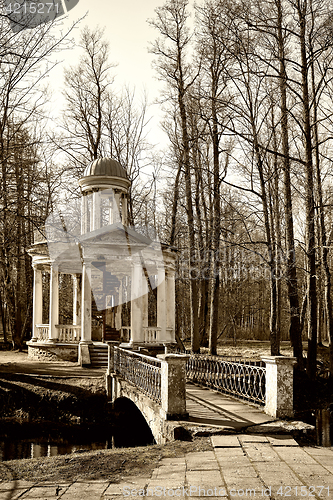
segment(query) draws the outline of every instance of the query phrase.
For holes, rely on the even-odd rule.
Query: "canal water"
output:
[[[18,459],[35,458],[49,456],[61,455],[75,452],[78,453],[85,451],[111,448],[114,444],[113,431],[112,427],[69,426],[50,424],[39,424],[39,425],[28,423],[18,424],[7,424],[4,428],[0,428],[0,461],[4,461]]]
[[[92,450],[139,446],[146,446],[154,443],[154,439],[150,429],[139,410],[131,401],[121,398],[115,406],[115,413],[110,423],[104,422],[76,425],[63,424],[55,422],[0,422],[0,461],[5,461],[19,459],[25,459],[76,453]]]
[[[79,453],[85,451],[102,449],[106,449],[110,447],[110,442],[108,441],[100,443],[87,443],[83,444],[63,443],[54,442],[53,440],[49,442],[43,442],[35,440],[13,440],[11,441],[0,441],[0,461],[5,461],[9,460],[48,457],[72,453]]]

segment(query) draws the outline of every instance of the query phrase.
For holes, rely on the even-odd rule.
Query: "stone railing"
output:
[[[80,342],[81,334],[81,325],[56,325],[56,328],[58,332],[58,341],[62,343],[76,343]]]
[[[151,343],[153,342],[157,342],[160,340],[160,336],[161,328],[159,327],[145,327],[143,328],[144,334],[144,341],[147,342]]]
[[[39,324],[41,325],[36,325],[36,339],[39,341],[47,341],[49,338],[49,325],[47,324]]]
[[[58,335],[56,339],[53,339],[54,341],[64,343],[79,343],[81,335],[81,325],[56,325]],[[34,337],[38,341],[49,341],[49,324],[43,324],[41,325],[36,325],[36,331],[37,335]]]
[[[129,327],[121,327],[121,337],[122,341],[127,342],[129,342],[131,338],[131,328]]]

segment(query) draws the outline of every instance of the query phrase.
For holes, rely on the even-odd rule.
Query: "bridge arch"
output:
[[[114,402],[113,407],[115,414],[117,431],[114,436],[114,443],[116,447],[144,446],[157,443],[155,438],[144,415],[132,400],[123,396],[117,398]]]
[[[162,444],[173,439],[173,435],[170,435],[170,426],[161,412],[161,407],[150,398],[140,391],[137,388],[127,381],[119,377],[113,377],[113,383],[112,400],[115,404],[119,404],[119,400],[131,400],[133,410],[133,405],[136,407],[136,411],[140,412],[146,423],[149,427],[156,444]]]
[[[176,429],[181,427],[177,421],[186,419],[189,415],[186,411],[186,389],[185,366],[188,356],[172,354],[166,354],[157,358],[145,355],[115,346],[109,346],[109,365],[106,378],[106,385],[108,397],[114,402],[119,398],[126,398],[132,401],[140,411],[150,428],[156,443],[163,444],[174,439],[177,433]]]

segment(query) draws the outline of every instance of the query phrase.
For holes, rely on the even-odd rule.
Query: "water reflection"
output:
[[[52,457],[57,455],[61,455],[78,452],[79,453],[85,451],[103,449],[107,449],[111,447],[110,445],[112,439],[102,442],[87,443],[80,445],[81,444],[59,443],[53,443],[42,442],[35,440],[30,440],[10,441],[4,440],[0,441],[0,461],[46,457]]]

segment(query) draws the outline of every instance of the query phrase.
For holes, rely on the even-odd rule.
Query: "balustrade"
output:
[[[144,341],[147,342],[157,342],[160,340],[160,336],[161,328],[159,327],[145,327],[144,330]]]
[[[129,327],[121,327],[121,337],[122,341],[127,342],[129,342],[131,338],[131,328]]]
[[[57,341],[63,343],[77,343],[80,341],[81,331],[81,325],[56,325],[57,335]],[[37,332],[37,341],[49,341],[49,324],[43,324],[41,325],[36,325]]]
[[[64,343],[77,343],[80,341],[81,333],[81,326],[79,325],[56,325],[56,328],[58,332],[58,341]]]
[[[49,325],[47,324],[39,324],[41,325],[36,325],[36,336],[37,340],[42,341],[47,341],[49,337]]]

